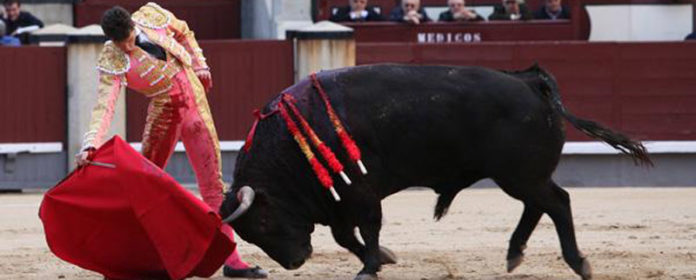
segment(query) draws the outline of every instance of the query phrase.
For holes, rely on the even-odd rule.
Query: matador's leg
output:
[[[177,141],[179,137],[182,118],[181,104],[177,104],[169,94],[165,93],[151,99],[148,110],[142,142],[142,154],[160,168],[164,169],[170,157],[173,152]]]
[[[189,107],[182,124],[181,136],[185,146],[190,163],[196,174],[199,188],[203,201],[215,211],[219,211],[223,199],[224,185],[222,175],[219,142],[205,94],[204,90],[193,88],[201,84],[196,79],[193,84],[188,81],[197,77],[190,72],[187,79],[181,76],[187,71],[182,71],[177,77],[177,81],[187,92]],[[226,260],[225,264],[234,269],[245,269],[250,266],[242,260],[236,249]],[[232,228],[225,223],[221,230],[234,242],[234,234]]]

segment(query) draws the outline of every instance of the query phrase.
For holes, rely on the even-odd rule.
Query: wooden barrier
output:
[[[475,65],[507,70],[527,68],[536,61],[557,77],[564,102],[568,108],[579,116],[596,120],[638,139],[651,140],[696,140],[696,130],[693,125],[696,121],[696,67],[696,43],[689,42],[667,43],[588,43],[584,42],[518,43],[446,44],[388,43],[362,43],[357,45],[357,64],[368,64],[386,62],[422,64]],[[568,129],[569,140],[589,140],[576,130]]]
[[[66,139],[67,123],[66,102],[67,74],[66,50],[64,47],[23,47],[18,48],[0,47],[0,60],[3,64],[0,68],[0,127],[2,131],[0,135],[0,143],[23,142],[56,142],[65,143]]]
[[[580,116],[597,120],[639,139],[652,140],[696,140],[696,71],[696,42],[656,43],[517,42],[513,43],[447,44],[391,43],[361,43],[357,45],[357,64],[388,62],[423,64],[479,65],[500,69],[524,69],[536,61],[556,75],[567,107]],[[66,48],[22,47],[18,48],[0,48],[0,59],[4,62],[0,72],[0,120],[3,131],[0,135],[0,143],[21,142],[66,142]],[[251,110],[262,106],[282,90],[293,83],[292,44],[288,41],[203,41],[203,47],[212,67],[215,86],[209,97],[221,140],[243,140],[253,120]],[[135,92],[127,95],[128,121],[127,137],[129,141],[140,141],[148,100]],[[587,140],[574,129],[568,129],[570,140]]]
[[[264,105],[285,88],[293,84],[293,56],[292,43],[288,41],[215,40],[200,42],[211,68],[214,86],[209,95],[209,101],[220,140],[244,140],[253,120],[252,111]],[[148,99],[139,94],[131,91],[127,94],[127,138],[129,142],[136,142],[141,140],[144,126]]]
[[[186,21],[191,29],[195,31],[197,39],[233,39],[241,37],[241,0],[209,0],[201,1],[179,0],[162,0],[156,2],[163,7],[173,12],[178,18]],[[79,27],[99,23],[104,12],[115,5],[119,5],[132,12],[141,6],[152,1],[146,0],[85,0],[83,1],[76,1],[74,8],[75,25]]]

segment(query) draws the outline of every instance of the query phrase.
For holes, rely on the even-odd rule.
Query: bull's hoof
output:
[[[587,258],[583,257],[581,262],[571,265],[571,267],[575,273],[582,277],[583,280],[587,280],[592,279],[592,271],[591,266],[588,261]]]
[[[582,263],[582,267],[580,273],[578,273],[582,278],[584,280],[588,280],[592,279],[592,270],[591,266],[588,261],[587,258],[584,258]]]
[[[364,273],[366,274],[359,274],[353,279],[356,280],[378,280],[378,278],[376,274],[370,274]]]
[[[507,260],[507,272],[510,273],[520,265],[523,261],[524,257],[523,255],[520,255]]]
[[[223,276],[227,278],[238,278],[257,279],[261,279],[268,278],[268,272],[267,272],[258,266],[246,268],[247,269],[234,269],[226,265],[223,268]]]
[[[523,252],[528,247],[524,244],[523,244],[519,246],[519,251],[512,251],[508,252],[507,263],[507,272],[510,273],[515,269],[523,262],[524,256]],[[512,246],[511,249],[513,248]]]
[[[381,264],[396,264],[397,262],[397,258],[395,254],[389,249],[385,247],[381,246],[380,247],[380,260]]]

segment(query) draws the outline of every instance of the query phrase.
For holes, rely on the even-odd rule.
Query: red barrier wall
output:
[[[252,111],[264,105],[282,90],[294,83],[293,70],[293,53],[291,41],[255,41],[217,40],[215,41],[202,41],[201,44],[212,71],[214,87],[209,94],[209,100],[220,140],[244,140],[247,132],[253,121]],[[148,100],[140,94],[128,91],[127,100],[127,141],[140,141],[144,126]]]
[[[209,0],[201,1],[179,0],[162,0],[156,2],[161,6],[173,12],[178,18],[186,21],[191,29],[194,30],[198,39],[229,39],[240,38],[241,34],[241,0]],[[136,10],[141,6],[152,1],[146,0],[86,0],[77,2],[74,6],[74,19],[75,25],[80,27],[92,24],[98,24],[105,10],[109,9],[115,5],[119,5],[132,12]]]
[[[651,140],[696,140],[696,58],[696,43],[605,43],[561,42],[547,43],[532,43],[433,44],[362,43],[357,46],[357,64],[388,62],[419,64],[478,65],[500,69],[523,69],[537,61],[557,77],[565,105],[577,115],[598,121],[638,139]],[[589,140],[574,129],[568,129],[569,140]]]
[[[17,142],[60,142],[65,143],[66,139],[67,112],[66,107],[67,73],[66,49],[62,47],[24,47],[18,48],[0,47],[0,109],[0,143]]]

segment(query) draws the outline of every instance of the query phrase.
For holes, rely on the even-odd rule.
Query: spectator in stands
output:
[[[496,5],[494,8],[494,12],[489,16],[488,20],[528,20],[532,19],[532,15],[523,0],[502,0],[502,5]]]
[[[329,20],[335,22],[354,22],[377,21],[382,21],[383,17],[378,9],[372,6],[367,6],[368,0],[348,0],[349,6],[338,8],[336,12],[331,16]]]
[[[6,26],[6,33],[12,36],[20,37],[21,41],[24,43],[28,43],[28,36],[19,36],[25,33],[43,28],[43,22],[28,12],[21,11],[21,4],[19,0],[4,0],[4,8],[6,12],[2,19]]]
[[[568,19],[570,19],[570,10],[567,6],[563,5],[561,0],[545,0],[545,4],[538,10],[534,14],[534,19],[545,20]]]
[[[6,27],[3,21],[0,20],[0,46],[20,46],[21,44],[18,38],[17,38],[10,36],[6,36]]]
[[[447,2],[449,9],[443,12],[439,15],[439,21],[447,22],[460,21],[481,21],[485,19],[474,11],[475,10],[470,10],[465,7],[465,0],[448,0]]]
[[[391,12],[389,18],[390,21],[402,22],[406,22],[414,24],[419,24],[422,22],[430,22],[431,20],[427,15],[425,11],[420,4],[420,0],[402,0],[400,5],[394,8]]]

